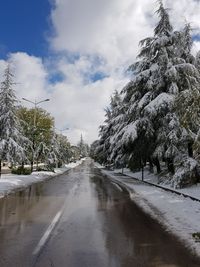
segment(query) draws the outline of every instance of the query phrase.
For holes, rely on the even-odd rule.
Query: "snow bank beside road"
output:
[[[136,181],[126,176],[114,173],[114,171],[101,170],[102,172],[118,183],[125,186],[128,190],[130,192],[130,196],[144,211],[148,213],[166,227],[166,229],[176,235],[195,252],[200,256],[200,243],[195,241],[191,235],[196,232],[200,232],[200,203],[192,200],[188,198],[171,193],[155,187],[144,184],[139,181]]]
[[[145,169],[144,170],[144,181],[157,185],[161,186],[165,188],[173,190],[180,193],[187,194],[200,200],[200,183],[180,189],[174,189],[168,184],[164,182],[158,182],[159,180],[159,176],[153,173],[150,173],[149,170]],[[142,176],[141,171],[137,172],[133,172],[126,168],[125,170],[124,168],[124,174],[130,177],[135,178],[139,180],[142,180]],[[122,171],[121,169],[115,169],[114,172],[119,173],[123,172]]]
[[[3,197],[8,194],[16,190],[22,189],[27,187],[35,183],[43,181],[52,177],[54,177],[63,173],[79,165],[83,162],[84,159],[80,160],[75,163],[70,163],[65,165],[65,167],[61,168],[55,169],[55,172],[49,172],[45,171],[39,172],[34,172],[30,175],[22,175],[6,174],[2,175],[0,179],[0,197]]]

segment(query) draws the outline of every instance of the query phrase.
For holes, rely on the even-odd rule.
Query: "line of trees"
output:
[[[16,97],[15,92],[13,89],[14,82],[13,81],[13,75],[8,65],[4,74],[3,81],[0,88],[0,175],[1,173],[1,167],[3,162],[7,162],[13,167],[20,166],[20,173],[26,173],[25,164],[31,165],[31,172],[33,169],[33,164],[36,164],[37,168],[40,162],[45,163],[47,169],[53,170],[54,167],[60,167],[65,163],[67,163],[71,160],[75,160],[80,159],[81,149],[77,148],[76,154],[74,151],[74,147],[71,146],[66,136],[56,133],[54,123],[54,119],[46,110],[39,108],[35,108],[29,109],[20,105]],[[83,143],[81,147],[85,147]]]
[[[180,31],[174,31],[169,16],[168,10],[164,8],[162,1],[160,1],[157,12],[159,20],[154,30],[154,35],[145,39],[140,41],[141,48],[137,58],[138,60],[127,69],[132,75],[130,82],[124,87],[120,93],[116,91],[111,98],[110,104],[106,111],[104,124],[100,128],[99,135],[100,139],[94,142],[91,147],[91,156],[96,160],[103,164],[113,164],[117,167],[122,167],[127,166],[134,170],[139,169],[148,164],[151,172],[155,168],[158,174],[165,172],[165,175],[174,187],[182,187],[186,185],[195,183],[199,180],[200,130],[200,52],[194,57],[191,52],[193,43],[191,33],[191,26],[187,23]]]

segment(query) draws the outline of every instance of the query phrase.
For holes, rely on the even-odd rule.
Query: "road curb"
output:
[[[182,196],[186,198],[189,198],[194,201],[200,202],[200,199],[197,198],[192,196],[185,193],[180,192],[176,190],[164,187],[160,185],[155,184],[150,182],[140,180],[140,179],[133,177],[123,173],[117,172],[113,172],[113,174],[120,174],[121,176],[128,177],[133,180],[138,181],[144,184],[158,188],[168,192],[176,194],[180,196]],[[107,171],[110,171],[108,170],[104,169]],[[122,183],[123,185],[123,182],[119,182]]]

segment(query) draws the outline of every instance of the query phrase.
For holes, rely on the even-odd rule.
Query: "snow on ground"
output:
[[[155,173],[150,173],[148,169],[145,169],[144,172],[144,181],[155,184],[158,184],[163,187],[168,188],[181,193],[187,194],[200,200],[200,183],[197,184],[192,186],[181,189],[173,189],[169,184],[163,183],[158,183],[159,180],[158,175],[154,174]],[[123,172],[125,175],[142,180],[142,175],[141,171],[137,172],[132,172],[128,169],[126,167]],[[115,169],[114,172],[121,173],[122,171],[122,169]]]
[[[70,163],[65,165],[63,168],[58,168],[54,170],[55,172],[42,171],[40,172],[34,172],[30,175],[23,175],[7,174],[3,174],[0,179],[0,198],[16,190],[19,190],[29,186],[34,183],[40,182],[63,173],[70,169],[71,169],[81,164],[84,159],[83,159],[74,163]]]
[[[116,172],[102,169],[102,172],[117,182],[126,186],[130,194],[131,199],[133,199],[144,211],[148,213],[154,218],[164,225],[168,231],[173,233],[177,236],[190,248],[200,256],[200,243],[195,241],[192,236],[192,233],[200,232],[200,202],[194,201],[188,198],[183,197],[143,183],[139,181],[134,180],[129,177],[118,174],[116,176]],[[186,192],[194,192],[193,187]],[[141,172],[140,177],[141,179]]]

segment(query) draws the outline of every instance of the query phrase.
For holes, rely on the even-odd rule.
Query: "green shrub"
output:
[[[38,172],[43,171],[47,171],[47,168],[43,167],[39,167],[35,170]]]
[[[192,236],[195,240],[196,242],[200,242],[200,232],[195,232],[197,233],[193,233]]]
[[[54,170],[55,166],[54,162],[53,164],[50,163],[46,165],[47,171],[54,172],[56,172]]]
[[[25,168],[21,166],[20,167],[14,168],[12,168],[11,172],[12,174],[23,175],[30,175],[31,173],[31,169]]]

